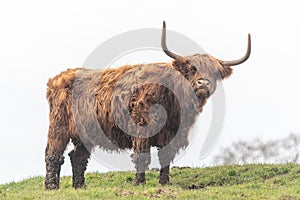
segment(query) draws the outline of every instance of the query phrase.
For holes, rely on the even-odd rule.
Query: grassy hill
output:
[[[44,191],[44,177],[36,177],[27,179],[20,182],[16,182],[0,185],[0,199],[77,199],[161,199],[258,199],[300,199],[300,165],[295,164],[275,165],[267,165],[260,164],[256,165],[246,165],[240,166],[236,165],[201,168],[171,168],[171,177],[172,185],[162,186],[158,184],[159,171],[150,171],[146,173],[147,183],[141,186],[133,186],[134,178],[134,172],[86,173],[86,189],[74,190],[71,186],[71,177],[61,177],[60,189],[56,191]]]

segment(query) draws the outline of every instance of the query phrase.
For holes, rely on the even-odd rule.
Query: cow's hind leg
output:
[[[61,166],[64,162],[64,158],[63,154],[66,147],[70,139],[66,138],[59,138],[54,140],[50,139],[48,139],[48,143],[45,152],[46,172],[45,185],[45,189],[50,190],[57,189],[59,188],[60,174]]]
[[[88,162],[89,156],[90,158],[90,153],[82,143],[77,140],[72,141],[74,145],[74,149],[68,154],[70,158],[72,166],[72,170],[73,176],[72,175],[73,186],[75,189],[80,188],[85,188],[85,181],[84,174],[86,170]]]
[[[132,156],[132,161],[134,162],[136,170],[135,185],[144,184],[146,183],[145,172],[147,170],[151,160],[150,151],[150,146],[149,141],[148,139],[140,138],[136,138],[135,140],[134,138],[133,144],[134,152]]]

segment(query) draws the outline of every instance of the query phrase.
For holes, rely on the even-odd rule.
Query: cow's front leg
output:
[[[169,176],[169,172],[170,164],[173,160],[176,154],[176,151],[177,150],[166,147],[162,147],[164,148],[159,149],[158,154],[159,160],[161,167],[160,172],[159,183],[163,185],[167,184],[171,184]]]
[[[168,166],[162,167],[160,170],[160,172],[159,183],[163,185],[167,184],[171,184],[169,176],[169,164]]]
[[[145,172],[147,170],[151,160],[150,151],[150,147],[149,140],[146,138],[135,138],[133,142],[133,144],[134,152],[132,156],[132,160],[135,165],[136,172],[135,181],[135,185],[144,184],[146,183]]]

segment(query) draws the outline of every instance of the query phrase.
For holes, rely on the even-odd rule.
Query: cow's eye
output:
[[[191,69],[190,69],[193,74],[195,74],[197,70],[195,66],[191,66]]]

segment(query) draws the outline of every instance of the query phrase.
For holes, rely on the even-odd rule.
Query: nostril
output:
[[[210,81],[207,79],[200,79],[198,80],[197,81],[198,85],[200,86],[204,85],[209,86],[210,85]]]
[[[203,81],[204,80],[200,79],[197,81],[199,85],[203,85]]]

